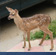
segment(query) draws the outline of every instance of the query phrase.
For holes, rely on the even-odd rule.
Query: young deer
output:
[[[51,49],[49,50],[53,50],[53,46],[54,48],[53,43],[53,34],[48,28],[49,23],[50,25],[51,20],[50,16],[43,14],[37,14],[30,17],[25,18],[21,18],[19,14],[18,15],[18,10],[16,8],[15,10],[11,8],[7,7],[6,6],[7,10],[11,13],[10,14],[8,18],[10,21],[10,19],[14,19],[14,21],[17,27],[21,29],[19,30],[22,30],[24,33],[23,37],[24,41],[24,45],[23,48],[27,47],[26,46],[26,41],[25,36],[27,33],[27,37],[29,45],[29,49],[28,50],[32,49],[31,48],[30,39],[30,32],[32,29],[39,28],[44,32],[44,36],[39,45],[43,45],[42,44],[47,34],[50,36],[51,42]]]

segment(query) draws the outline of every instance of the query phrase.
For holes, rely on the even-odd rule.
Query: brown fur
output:
[[[44,32],[44,36],[39,45],[41,45],[43,42],[47,34],[50,36],[51,40],[51,51],[53,48],[53,33],[48,29],[48,25],[49,25],[51,20],[50,16],[43,14],[37,14],[30,17],[25,18],[21,18],[18,13],[18,10],[15,9],[14,11],[12,8],[6,7],[7,9],[10,13],[9,17],[10,19],[14,19],[14,21],[17,27],[21,29],[19,30],[22,30],[24,33],[23,37],[24,41],[24,49],[26,45],[25,34],[27,34],[27,37],[29,45],[29,51],[31,49],[30,38],[30,32],[32,29],[39,28]]]

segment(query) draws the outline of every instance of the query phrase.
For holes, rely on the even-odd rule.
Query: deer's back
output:
[[[24,18],[23,17],[23,21],[24,23],[26,28],[34,29],[35,28],[38,26],[39,27],[44,25],[47,26],[49,25],[51,20],[50,17],[50,16],[43,14],[37,14],[30,17]]]

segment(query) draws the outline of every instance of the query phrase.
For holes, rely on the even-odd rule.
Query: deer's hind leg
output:
[[[49,27],[44,26],[39,28],[45,33],[49,35],[51,40],[51,49],[49,50],[53,50],[53,46],[54,48],[53,43],[53,33],[47,28]]]
[[[43,45],[42,44],[45,39],[47,34],[44,32],[44,35],[39,45]]]

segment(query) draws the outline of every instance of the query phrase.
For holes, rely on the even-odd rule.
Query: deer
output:
[[[14,22],[18,28],[24,32],[23,36],[24,44],[23,48],[27,47],[26,46],[26,37],[25,37],[27,33],[27,37],[29,46],[28,51],[32,50],[31,49],[30,36],[30,31],[36,28],[38,28],[43,31],[44,35],[42,39],[43,40],[41,40],[39,45],[41,46],[46,37],[47,33],[50,37],[51,41],[51,46],[50,50],[53,50],[54,47],[53,42],[53,32],[51,32],[48,28],[48,27],[51,22],[51,17],[49,15],[45,14],[36,14],[30,17],[28,17],[22,18],[18,13],[20,12],[16,9],[13,9],[9,7],[6,7],[7,11],[8,9],[9,14],[8,18],[9,20],[12,19],[14,20]]]

